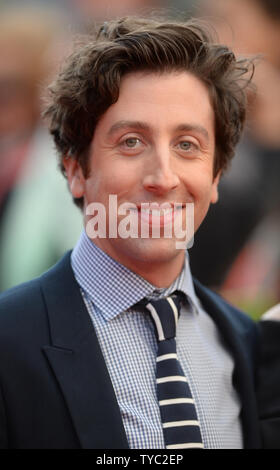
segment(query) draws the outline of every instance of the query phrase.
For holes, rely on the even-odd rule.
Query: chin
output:
[[[154,239],[150,238],[148,239],[126,239],[125,252],[126,256],[131,259],[133,258],[137,261],[143,263],[165,263],[173,260],[179,257],[182,257],[182,252],[185,252],[185,250],[179,249],[176,248],[176,239]]]

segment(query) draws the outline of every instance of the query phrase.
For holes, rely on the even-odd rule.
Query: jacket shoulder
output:
[[[42,298],[40,286],[39,278],[33,280],[23,284],[19,285],[8,290],[0,294],[0,323],[4,322],[6,317],[25,311],[37,309],[42,302]]]
[[[215,317],[226,317],[236,329],[242,331],[249,329],[256,330],[256,326],[255,322],[251,319],[249,315],[239,309],[231,304],[223,298],[217,293],[210,289],[204,286],[198,281],[194,278],[194,283],[197,295],[205,307],[208,313],[211,315],[215,313]]]
[[[41,292],[39,279],[37,279],[12,288],[0,295],[0,349],[2,358],[9,362],[14,355],[23,356],[26,350],[31,348],[31,343],[33,344],[42,339],[42,336],[47,339],[49,335],[47,319],[43,297]]]
[[[48,283],[49,279],[55,280],[68,275],[69,278],[70,264],[70,252],[67,252],[61,260],[51,268],[40,276],[32,280],[14,287],[0,294],[0,323],[8,315],[18,312],[34,311],[44,306],[44,299],[42,291],[42,286],[47,283]]]
[[[32,335],[32,331],[37,331],[42,323],[42,315],[46,325],[46,310],[45,297],[43,291],[44,286],[52,279],[54,287],[57,280],[64,276],[70,269],[70,253],[67,253],[57,264],[37,278],[12,288],[0,294],[0,338],[7,337],[11,334],[13,337],[21,335],[28,331],[29,335]]]

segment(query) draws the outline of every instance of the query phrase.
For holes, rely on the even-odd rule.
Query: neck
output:
[[[175,281],[180,274],[183,268],[185,260],[185,250],[176,251],[175,255],[164,258],[165,257],[159,257],[151,259],[149,256],[145,260],[143,256],[139,257],[135,256],[130,258],[120,250],[112,249],[112,246],[108,246],[107,244],[103,245],[101,239],[94,239],[93,243],[101,249],[112,258],[156,287],[161,288],[167,288]]]
[[[181,264],[169,262],[167,266],[164,266],[160,263],[157,265],[153,263],[143,263],[143,265],[139,264],[131,266],[126,265],[126,267],[140,276],[156,287],[161,288],[166,288],[170,286],[177,278],[180,274],[183,268],[184,264],[184,256],[180,263]]]

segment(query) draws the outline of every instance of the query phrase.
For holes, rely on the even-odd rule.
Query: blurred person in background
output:
[[[260,363],[257,382],[258,382],[257,394],[261,425],[261,430],[264,448],[269,449],[280,449],[280,358],[280,303],[272,308],[265,314],[263,315],[261,320],[258,324],[261,342],[261,346]]]
[[[119,16],[134,14],[143,14],[147,8],[150,11],[151,8],[158,7],[166,7],[168,2],[164,0],[94,0],[72,0],[72,3],[80,13],[83,20],[90,18],[98,21],[102,21]]]
[[[140,15],[143,17],[149,17],[155,14],[160,15],[166,18],[183,19],[187,19],[191,17],[197,0],[103,0],[60,0],[60,6],[68,1],[68,5],[67,12],[71,9],[71,13],[73,20],[73,28],[80,32],[88,31],[88,26],[91,27],[92,20],[98,22],[107,21],[114,18],[129,15]]]
[[[280,299],[280,247],[279,243],[280,229],[280,187],[279,183],[280,165],[280,6],[279,0],[204,0],[198,4],[200,13],[210,19],[218,33],[220,42],[231,45],[237,54],[261,54],[254,78],[257,92],[249,107],[249,123],[245,137],[237,149],[237,154],[231,168],[221,181],[220,190],[222,196],[219,203],[211,209],[203,226],[196,236],[196,242],[190,253],[192,269],[196,276],[207,285],[222,291],[223,295],[256,317]],[[209,250],[209,246],[217,248]]]
[[[78,212],[73,207],[70,196],[65,193],[65,183],[57,172],[53,145],[47,131],[43,126],[40,119],[41,107],[41,90],[45,81],[49,79],[63,50],[63,44],[58,25],[53,16],[43,10],[7,9],[1,12],[0,23],[0,196],[0,291],[20,282],[26,281],[39,274],[50,266],[66,249],[74,244],[80,230]],[[58,209],[63,206],[63,213]]]

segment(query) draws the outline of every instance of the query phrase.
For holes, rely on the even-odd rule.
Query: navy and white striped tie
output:
[[[158,342],[157,363],[156,371],[157,391],[159,403],[165,443],[167,449],[204,449],[194,400],[188,383],[177,357],[176,346],[176,327],[180,312],[181,301],[179,295],[173,295],[168,297],[154,301],[152,300],[145,302],[145,306],[151,315],[154,324]]]

